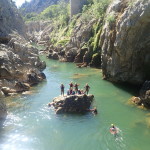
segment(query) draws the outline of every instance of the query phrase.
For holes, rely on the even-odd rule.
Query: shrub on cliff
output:
[[[93,18],[98,18],[102,17],[105,13],[108,6],[111,0],[90,0],[88,5],[84,5],[82,13],[83,14],[83,18],[84,20],[84,15],[88,15],[89,18],[89,20],[91,15]]]

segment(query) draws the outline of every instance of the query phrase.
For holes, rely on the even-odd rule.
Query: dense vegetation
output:
[[[45,9],[39,14],[35,13],[29,13],[25,15],[24,20],[27,21],[33,21],[46,20],[50,20],[55,21],[59,20],[59,22],[63,25],[67,25],[69,20],[69,14],[70,16],[69,9],[69,4],[64,1],[60,1],[57,5],[51,5]]]
[[[94,59],[99,56],[100,47],[99,46],[99,40],[101,32],[101,28],[103,23],[105,13],[108,6],[111,0],[88,0],[87,5],[84,5],[81,13],[76,15],[74,15],[70,20],[70,4],[68,3],[64,0],[62,0],[56,5],[52,5],[48,7],[43,11],[40,14],[32,13],[27,14],[24,18],[25,21],[32,21],[47,20],[51,20],[52,22],[52,26],[54,26],[54,30],[50,33],[51,41],[50,41],[54,46],[61,45],[65,45],[69,40],[72,33],[72,32],[76,26],[82,23],[82,26],[86,26],[89,21],[93,19],[96,19],[95,23],[92,28],[91,37],[87,43],[83,46],[89,48],[91,52],[91,56]],[[109,21],[113,21],[114,20],[114,16],[112,14],[109,18],[105,18]]]
[[[23,15],[24,16],[29,13],[34,13],[32,12],[36,13],[40,13],[41,12],[48,7],[48,6],[57,4],[59,1],[62,1],[60,0],[32,0],[29,2],[25,1],[21,7],[20,10]],[[70,0],[65,0],[67,2]]]

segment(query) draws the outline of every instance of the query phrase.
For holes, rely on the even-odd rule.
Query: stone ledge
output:
[[[65,97],[61,96],[55,97],[53,100],[53,102],[49,103],[48,106],[53,106],[56,112],[56,114],[67,113],[83,113],[88,111],[94,98],[94,95],[87,95],[83,94],[81,95],[75,95],[63,96]]]

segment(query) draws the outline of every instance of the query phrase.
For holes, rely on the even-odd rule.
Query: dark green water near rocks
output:
[[[47,64],[47,69],[44,71],[47,77],[47,81],[45,81],[36,86],[31,89],[32,94],[25,94],[6,99],[8,102],[8,116],[2,127],[0,129],[0,150],[150,150],[150,115],[149,111],[142,110],[127,104],[127,100],[131,97],[134,92],[132,89],[122,89],[107,81],[101,80],[101,73],[99,69],[86,68],[80,69],[71,63],[61,63],[57,61],[45,59]],[[53,109],[47,107],[47,103],[60,94],[60,83],[65,83],[65,89],[67,92],[69,81],[78,82],[82,88],[88,82],[91,87],[90,93],[95,95],[95,102],[92,104],[98,108],[98,115],[94,116],[90,113],[83,115],[68,114],[56,115]],[[110,134],[109,129],[111,123],[113,123],[121,130],[117,138]],[[131,93],[127,92],[131,90]]]

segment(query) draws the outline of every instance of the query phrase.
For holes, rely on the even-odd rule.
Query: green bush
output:
[[[133,7],[136,0],[129,0],[128,2],[128,6],[131,7]]]
[[[99,31],[96,35],[96,37],[94,41],[93,53],[94,52],[98,52],[99,48],[100,50],[99,43],[101,32],[101,30],[99,30]]]
[[[51,20],[56,22],[60,22],[59,23],[60,26],[64,26],[68,25],[70,14],[69,8],[70,6],[69,4],[63,1],[61,1],[56,5],[52,5],[48,7],[39,14],[31,13],[26,15],[24,18],[25,21],[29,21],[36,20],[36,21],[41,20]]]
[[[58,41],[56,45],[60,45],[63,46],[69,42],[69,39],[66,39]]]
[[[116,22],[115,21],[115,15],[113,14],[111,14],[107,16],[106,20],[110,23]]]
[[[105,13],[108,6],[111,0],[90,0],[89,5],[85,5],[82,10],[83,15],[84,14],[88,14],[89,19],[91,15],[93,17],[95,18],[99,18],[102,17]]]

